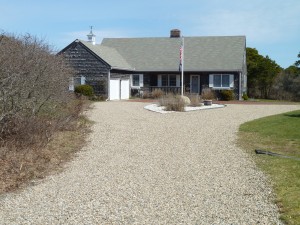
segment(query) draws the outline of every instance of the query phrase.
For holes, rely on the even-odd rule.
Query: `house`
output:
[[[246,40],[245,36],[225,36],[193,37],[184,37],[183,66],[183,82],[181,78],[181,71],[179,70],[180,58],[180,49],[182,45],[182,38],[179,30],[175,29],[170,31],[170,37],[136,38],[104,38],[101,44],[96,44],[92,32],[88,35],[89,41],[76,40],[70,44],[59,53],[64,55],[77,72],[70,85],[70,90],[73,90],[76,85],[85,83],[94,87],[96,93],[100,95],[105,95],[109,100],[120,99],[127,99],[131,95],[146,92],[151,92],[155,89],[160,89],[166,92],[171,92],[180,93],[181,86],[182,82],[185,93],[195,93],[200,94],[204,88],[210,88],[218,92],[221,90],[233,90],[236,98],[240,100],[247,87],[246,48]]]

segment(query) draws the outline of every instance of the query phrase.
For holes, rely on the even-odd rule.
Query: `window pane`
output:
[[[169,86],[176,86],[176,75],[169,75]]]
[[[229,87],[229,82],[230,84],[229,79],[229,75],[222,75],[222,87]]]
[[[132,84],[134,86],[139,86],[139,75],[133,75],[133,79]]]
[[[221,87],[221,75],[214,75],[213,82],[213,86],[216,87]]]
[[[161,76],[162,78],[162,86],[168,86],[168,75],[163,75]]]
[[[77,85],[81,85],[81,77],[75,77],[74,80],[74,87],[79,86]]]

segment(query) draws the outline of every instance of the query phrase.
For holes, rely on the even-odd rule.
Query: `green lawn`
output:
[[[300,158],[300,110],[287,113],[268,117],[255,120],[241,125],[239,136],[239,144],[252,155],[259,168],[261,168],[270,177],[276,196],[276,202],[279,207],[281,214],[281,219],[288,224],[300,224],[300,161],[292,159],[282,158],[266,155],[255,155],[254,150],[259,149],[270,151],[281,154]]]

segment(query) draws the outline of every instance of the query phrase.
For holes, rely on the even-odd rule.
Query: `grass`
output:
[[[296,160],[265,155],[255,155],[254,149],[260,149],[270,151],[281,154],[300,158],[300,110],[287,113],[268,117],[255,120],[241,125],[239,136],[239,144],[251,154],[259,168],[260,168],[270,177],[276,196],[276,204],[278,205],[281,215],[281,220],[287,224],[295,225],[300,223],[300,161]]]
[[[297,102],[289,100],[285,100],[269,99],[257,99],[249,98],[247,101],[261,102],[266,103],[281,103],[279,104],[286,103],[299,104],[299,102]]]

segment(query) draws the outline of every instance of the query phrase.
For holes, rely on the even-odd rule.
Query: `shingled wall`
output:
[[[76,74],[75,73],[75,77],[85,76],[86,84],[93,86],[95,93],[99,95],[107,95],[108,79],[108,75],[110,68],[105,62],[101,60],[93,53],[87,49],[79,42],[74,42],[63,50],[61,54],[63,54],[66,59],[75,70]]]

